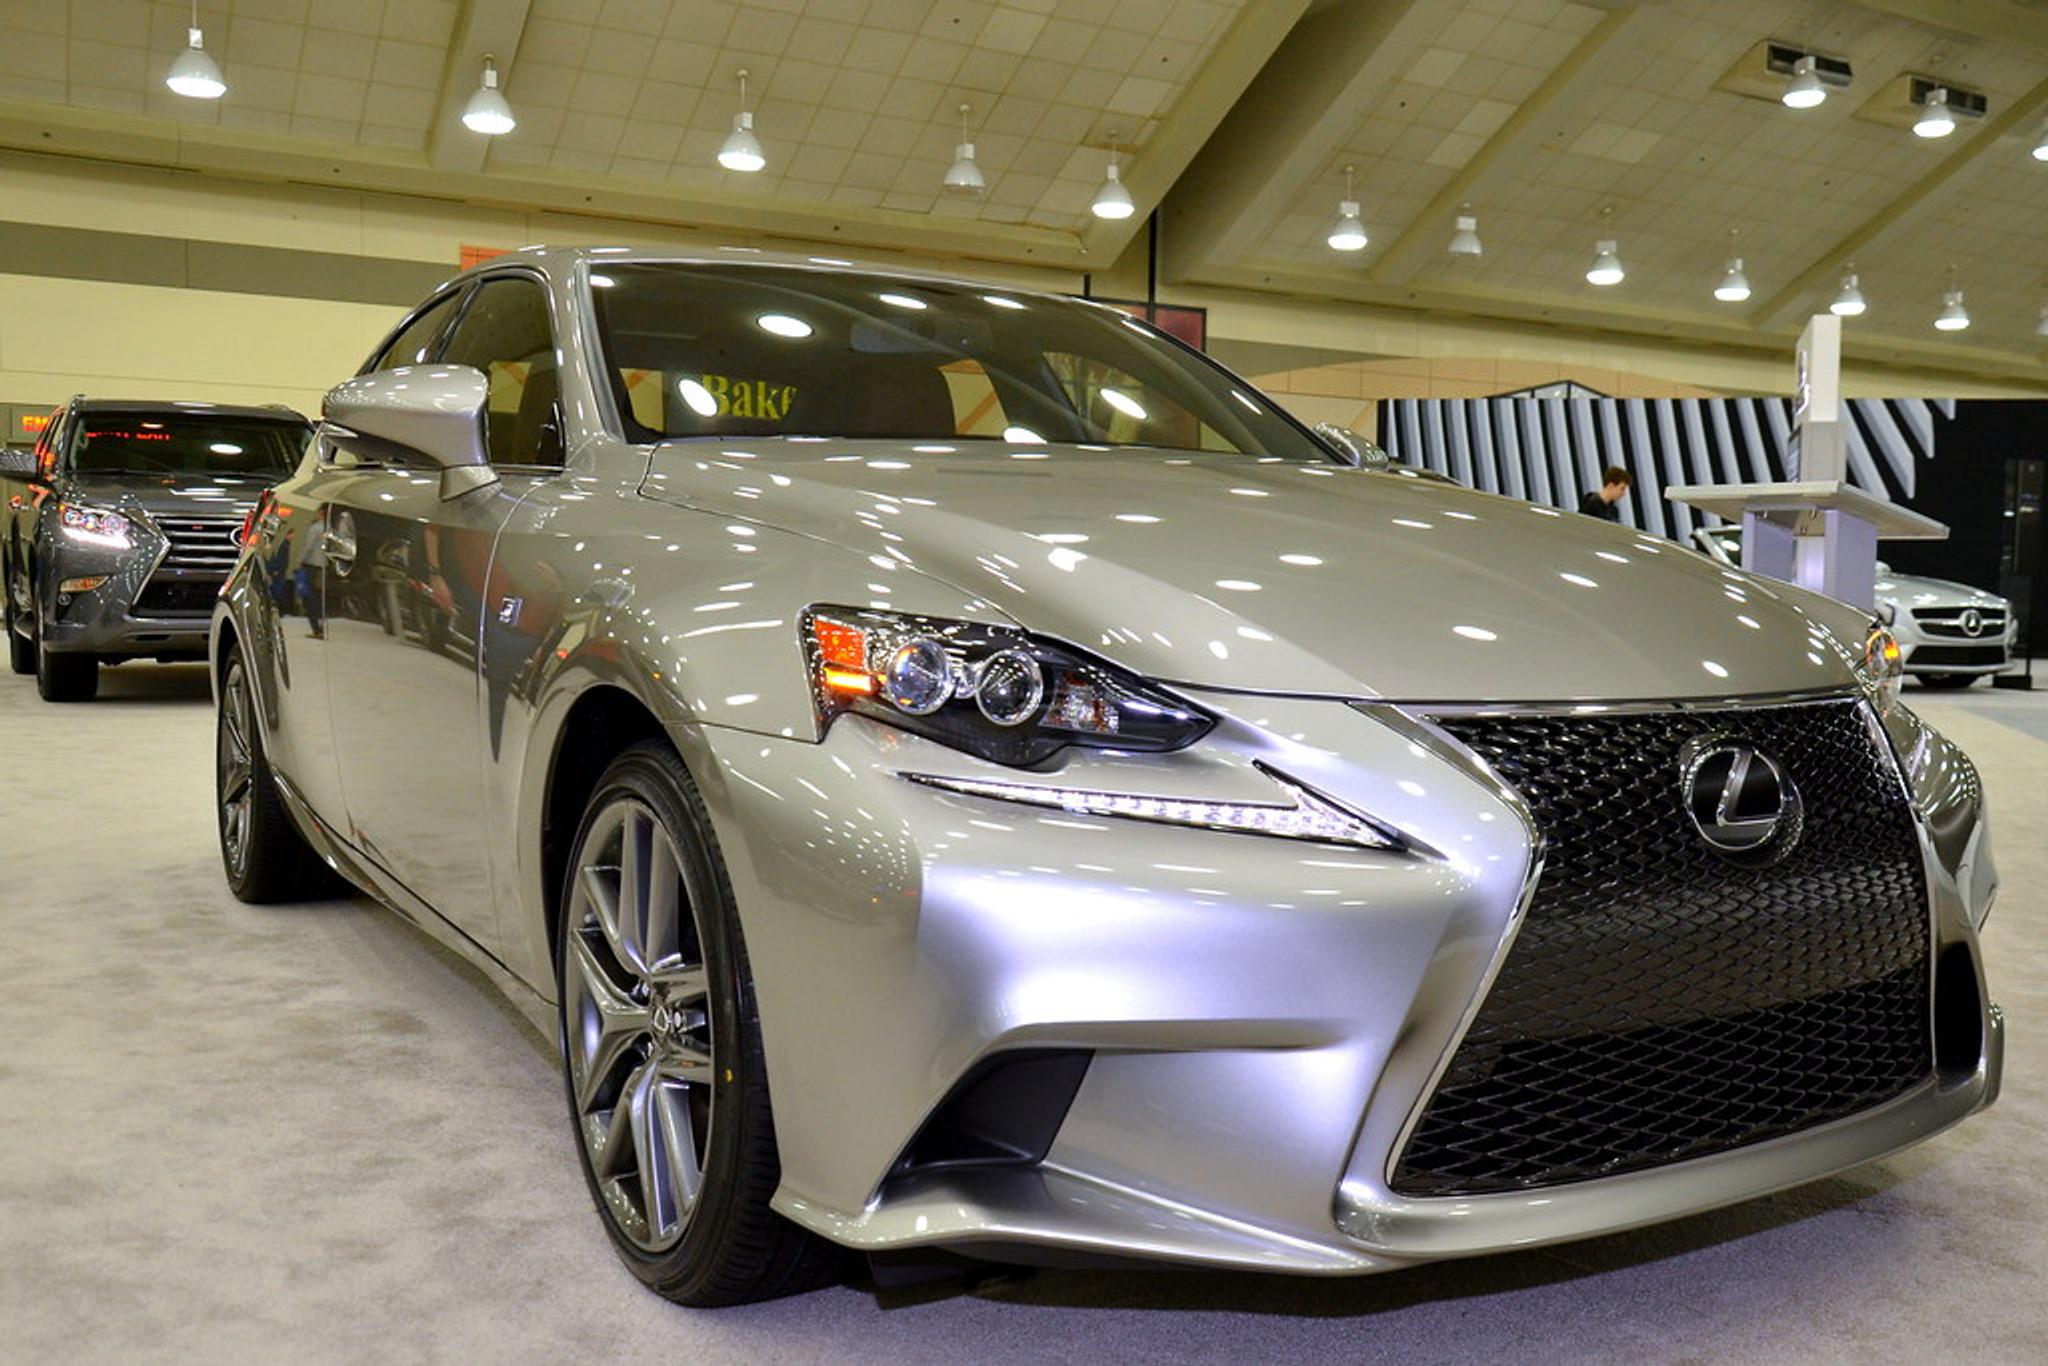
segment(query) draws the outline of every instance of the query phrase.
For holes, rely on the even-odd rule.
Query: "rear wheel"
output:
[[[831,1277],[838,1251],[768,1208],[780,1175],[753,990],[729,882],[696,787],[675,753],[657,741],[628,748],[606,771],[589,802],[569,862],[557,943],[566,1091],[584,1174],[616,1250],[638,1279],[669,1299],[699,1308],[747,1302],[813,1289]]]
[[[1931,673],[1917,675],[1922,685],[1929,688],[1950,689],[1967,688],[1976,682],[1980,675],[1963,673]]]
[[[90,702],[96,697],[98,685],[98,665],[96,657],[90,654],[53,652],[46,648],[41,636],[39,611],[32,605],[30,609],[33,638],[32,653],[39,694],[43,700],[54,703]]]
[[[230,646],[221,686],[216,729],[216,786],[219,839],[226,879],[235,896],[246,903],[265,904],[318,898],[339,891],[333,875],[314,853],[289,817],[264,753],[252,689],[238,646]]]

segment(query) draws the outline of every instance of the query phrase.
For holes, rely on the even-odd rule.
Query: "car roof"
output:
[[[567,273],[579,264],[617,263],[744,268],[774,267],[803,270],[824,275],[851,276],[974,289],[1000,288],[1005,294],[1085,302],[1051,290],[1001,284],[989,280],[894,265],[880,265],[841,257],[809,255],[737,246],[691,249],[605,245],[556,246],[528,245],[491,257],[449,278],[441,288],[509,266],[524,264],[540,268],[550,275]]]
[[[72,403],[77,412],[89,414],[94,413],[182,416],[218,416],[248,419],[294,422],[310,425],[303,415],[283,405],[238,405],[191,401],[108,399],[79,396]]]

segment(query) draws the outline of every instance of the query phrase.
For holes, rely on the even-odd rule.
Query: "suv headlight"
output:
[[[802,643],[821,727],[847,711],[862,714],[999,764],[1031,765],[1070,745],[1153,752],[1180,749],[1210,730],[1214,719],[1133,675],[1069,647],[1010,627],[849,607],[815,606],[801,618]]]
[[[60,506],[60,520],[64,533],[73,540],[112,549],[126,550],[132,548],[131,523],[127,517],[116,511],[63,502]]]

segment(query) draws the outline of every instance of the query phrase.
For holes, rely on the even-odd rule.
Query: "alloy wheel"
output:
[[[238,661],[231,666],[224,683],[217,737],[218,802],[222,843],[231,875],[240,878],[247,864],[254,792],[254,769],[251,739],[254,718],[246,674]]]
[[[678,1242],[699,1200],[711,1123],[715,1054],[702,938],[674,840],[648,805],[623,796],[599,812],[580,847],[571,893],[563,991],[566,1053],[577,1128],[601,1196],[625,1237],[644,1252],[660,1252]]]

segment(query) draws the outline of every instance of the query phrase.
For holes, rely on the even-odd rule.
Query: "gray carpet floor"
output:
[[[221,886],[210,817],[210,715],[199,670],[140,666],[109,673],[102,702],[60,710],[40,705],[28,680],[0,677],[0,899],[0,1360],[554,1360],[601,1357],[718,1361],[1457,1360],[1991,1362],[2048,1361],[2048,948],[2048,694],[1916,694],[1913,700],[1978,758],[1992,799],[2006,889],[1987,934],[1995,992],[2011,1018],[2006,1094],[1997,1109],[1909,1153],[1794,1192],[1646,1231],[1552,1249],[1341,1282],[1171,1272],[1042,1274],[961,1290],[886,1295],[857,1284],[743,1310],[692,1314],[651,1297],[615,1265],[577,1174],[551,1057],[475,975],[363,900],[273,910],[239,906]]]

